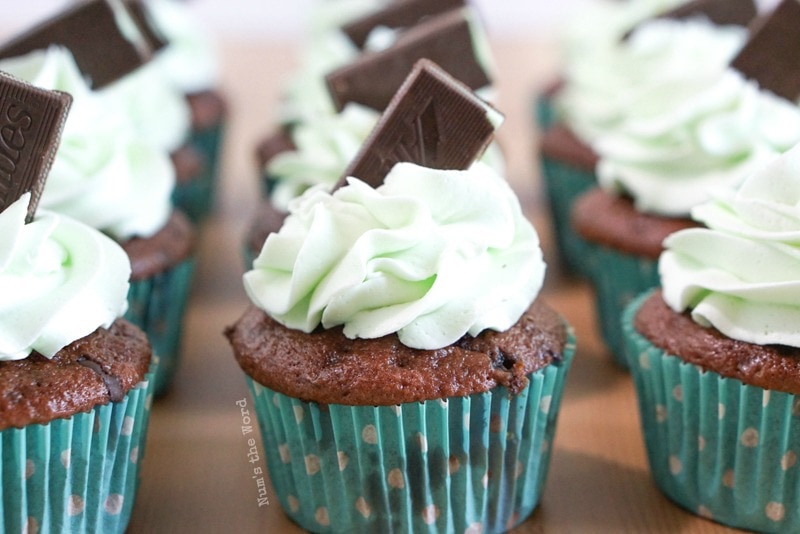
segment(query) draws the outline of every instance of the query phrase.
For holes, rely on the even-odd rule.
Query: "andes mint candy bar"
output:
[[[489,77],[479,62],[474,47],[469,23],[465,17],[464,10],[454,10],[427,20],[403,33],[400,39],[391,47],[383,51],[363,54],[353,62],[328,74],[325,79],[337,110],[341,111],[348,102],[355,102],[379,111],[383,111],[417,60],[428,58],[473,90],[490,84]]]
[[[756,15],[757,10],[753,0],[694,0],[678,6],[660,15],[659,18],[684,19],[702,15],[706,17],[712,22],[718,25],[733,25],[746,26]]]
[[[151,55],[139,43],[143,41],[125,8],[113,8],[111,3],[104,0],[97,0],[88,2],[82,2],[71,6],[53,18],[46,21],[0,46],[0,59],[15,57],[40,49],[45,49],[51,45],[62,45],[71,51],[81,72],[89,77],[93,88],[98,88],[108,84],[131,72],[146,62]]]
[[[674,19],[679,20],[699,16],[705,16],[708,20],[717,25],[730,25],[747,26],[757,14],[757,10],[753,0],[693,0],[658,15],[655,19]],[[648,21],[645,20],[625,34],[624,39],[628,38],[639,25],[643,24]]]
[[[733,60],[731,66],[748,78],[757,82],[762,89],[768,90],[781,97],[794,101],[800,96],[800,2],[796,0],[783,0],[766,19],[758,21],[757,27],[752,29],[747,43]]]
[[[125,0],[125,6],[129,13],[131,18],[136,25],[143,39],[152,54],[164,48],[168,44],[168,40],[163,32],[158,26],[152,15],[150,10],[142,0]]]
[[[32,220],[60,140],[61,132],[73,98],[68,94],[38,88],[0,72],[0,211],[4,210],[27,192],[32,192],[28,211],[27,222]]]
[[[340,28],[358,48],[363,48],[371,31],[378,27],[385,27],[393,29],[400,28],[408,28],[417,24],[426,17],[444,13],[452,9],[465,7],[465,0],[404,0],[406,1],[392,3],[384,8],[346,24]]]
[[[410,162],[436,169],[467,169],[483,152],[492,139],[496,128],[502,120],[502,115],[430,60],[422,59],[414,66],[413,70],[399,89],[376,126],[347,170],[344,177],[354,176],[376,188],[388,173],[397,162]],[[343,178],[338,185],[346,183]]]

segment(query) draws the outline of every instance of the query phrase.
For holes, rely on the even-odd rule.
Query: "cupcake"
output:
[[[353,177],[332,193],[314,187],[290,204],[290,214],[279,232],[271,234],[243,282],[253,304],[226,333],[252,391],[262,433],[270,477],[284,511],[303,528],[317,532],[388,531],[504,532],[525,519],[537,505],[545,479],[563,384],[574,350],[569,326],[537,296],[545,273],[538,238],[506,181],[480,161],[466,170],[440,170],[402,161],[393,166],[377,188]],[[374,133],[360,154],[369,157],[379,135]],[[387,123],[393,104],[381,120],[384,131],[396,131]]]
[[[0,445],[3,461],[3,485],[0,524],[5,532],[124,532],[129,521],[138,484],[138,468],[143,457],[155,365],[145,333],[121,317],[126,305],[126,294],[130,265],[124,252],[115,242],[89,227],[67,217],[42,211],[31,224],[24,224],[29,194],[0,213],[0,234],[15,238],[0,251],[0,284],[4,289],[4,304],[0,313]]]
[[[708,227],[680,231],[668,237],[658,265],[663,289],[643,295],[627,308],[623,320],[632,376],[635,383],[650,468],[657,485],[672,501],[691,512],[730,526],[761,532],[794,532],[800,530],[800,476],[796,463],[800,433],[798,413],[800,386],[800,252],[800,145],[756,171],[737,190],[721,192],[713,200],[694,209],[691,215]]]
[[[72,95],[74,100],[48,180],[41,197],[41,207],[79,220],[111,236],[128,252],[132,270],[126,318],[147,332],[155,354],[162,360],[155,378],[154,388],[157,394],[165,393],[177,368],[184,311],[194,264],[194,229],[185,216],[172,208],[171,197],[175,181],[175,172],[167,152],[140,138],[128,123],[129,115],[106,96],[88,88],[69,51],[58,46],[0,62],[0,68],[39,87],[61,90]]]
[[[162,32],[166,42],[166,47],[157,52],[153,61],[166,79],[184,95],[189,105],[191,123],[189,143],[202,157],[203,166],[200,177],[184,183],[179,182],[174,194],[174,199],[177,206],[195,221],[203,219],[211,210],[219,171],[220,158],[227,108],[225,96],[219,88],[219,75],[218,54],[214,44],[187,3],[179,0],[147,0],[144,4],[152,18],[155,26]]]
[[[710,198],[710,191],[722,187],[734,187],[753,171],[800,141],[800,109],[795,103],[777,96],[729,66],[721,72],[708,72],[707,76],[695,76],[684,82],[677,77],[672,85],[665,83],[659,97],[653,92],[639,104],[632,102],[628,117],[593,143],[600,157],[597,169],[599,188],[583,193],[574,203],[571,215],[575,230],[582,240],[588,267],[588,275],[595,289],[597,314],[604,340],[618,363],[625,365],[624,344],[618,318],[631,299],[646,289],[658,285],[657,260],[663,239],[673,231],[696,225],[689,217],[690,209]],[[630,39],[637,39],[638,31]]]
[[[731,18],[741,25],[746,24],[756,12],[751,0],[724,2],[734,16],[727,17],[708,14],[691,15],[690,7],[699,4],[710,9],[716,2],[691,2],[680,7],[689,13],[677,11],[677,1],[598,2],[594,8],[577,19],[566,31],[563,73],[552,99],[555,119],[544,131],[540,144],[543,180],[553,221],[559,255],[568,272],[584,275],[588,273],[583,245],[569,223],[570,211],[575,198],[596,184],[595,168],[598,161],[596,142],[610,129],[614,129],[631,115],[655,105],[673,90],[685,94],[703,80],[711,78],[725,68],[746,40],[746,29],[729,22]],[[668,18],[653,18],[657,13],[670,13]],[[710,20],[728,21],[725,25],[715,24]]]
[[[156,364],[144,333],[121,317],[127,306],[126,296],[131,268],[126,254],[114,241],[83,223],[62,215],[37,209],[44,182],[49,172],[72,98],[67,94],[39,89],[1,73],[0,106],[3,111],[3,165],[0,204],[0,288],[4,297],[0,306],[0,451],[3,465],[0,516],[2,532],[124,532],[129,520],[138,482],[138,464],[144,449],[152,377]]]

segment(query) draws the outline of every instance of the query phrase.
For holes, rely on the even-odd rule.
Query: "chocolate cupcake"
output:
[[[632,106],[627,119],[605,133],[594,145],[600,156],[597,171],[601,191],[586,193],[576,201],[572,213],[576,231],[583,240],[590,270],[589,276],[594,286],[603,336],[616,362],[625,363],[624,346],[618,320],[624,307],[633,296],[658,284],[656,261],[659,252],[657,239],[647,253],[637,254],[618,237],[610,235],[618,228],[603,224],[602,219],[613,216],[601,211],[603,206],[614,207],[622,203],[611,199],[597,201],[604,195],[629,196],[628,226],[633,231],[626,234],[632,245],[637,238],[630,234],[641,232],[644,226],[661,228],[655,238],[662,238],[676,229],[694,225],[688,216],[692,207],[709,199],[714,189],[737,186],[752,172],[800,141],[800,108],[789,99],[781,98],[738,69],[729,67],[684,81],[676,78],[673,85],[665,85],[661,98],[647,97],[648,105]],[[729,63],[733,65],[759,42],[756,31]],[[655,23],[649,23],[630,37],[634,39]],[[691,23],[661,22],[690,27]]]
[[[652,475],[660,489],[674,502],[691,512],[734,527],[763,532],[792,532],[800,529],[800,478],[796,464],[800,425],[797,420],[800,389],[800,310],[798,304],[800,258],[797,247],[800,230],[800,145],[750,176],[741,187],[693,210],[693,216],[709,227],[681,231],[669,236],[659,262],[663,290],[640,297],[625,311],[624,328]]]
[[[347,184],[330,193],[314,188],[298,199],[280,230],[270,235],[243,283],[254,304],[226,333],[253,393],[272,481],[285,512],[302,527],[314,531],[505,531],[525,519],[538,503],[545,479],[564,379],[574,353],[572,334],[565,321],[537,298],[545,271],[537,236],[507,183],[484,163],[469,164],[490,141],[497,113],[429,62],[422,61],[408,78],[351,166]],[[409,150],[402,126],[426,102],[435,102],[440,151]],[[430,159],[429,167],[390,159],[415,156]],[[420,137],[422,143],[436,142],[433,134]]]
[[[37,86],[69,92],[75,99],[41,201],[43,208],[70,216],[104,232],[123,245],[134,268],[129,293],[129,306],[125,316],[149,335],[155,354],[162,360],[154,383],[157,394],[165,393],[178,365],[183,317],[194,265],[195,231],[185,216],[173,208],[171,201],[176,172],[166,151],[142,139],[128,123],[129,114],[107,95],[88,88],[69,51],[58,46],[14,58],[0,61],[0,68],[27,80]]]
[[[4,109],[4,162],[0,192],[0,287],[4,296],[0,312],[0,450],[2,465],[0,524],[5,532],[125,532],[137,486],[138,461],[143,448],[148,419],[147,407],[155,364],[145,334],[120,317],[125,310],[130,266],[126,253],[111,239],[86,225],[57,213],[37,211],[44,182],[50,169],[72,98],[67,94],[39,89],[2,73],[0,77],[0,108]],[[7,157],[11,147],[16,150],[13,160]]]
[[[130,269],[127,257],[116,243],[85,225],[52,213],[43,213],[30,224],[22,226],[28,196],[0,214],[0,226],[20,237],[14,248],[0,252],[5,268],[0,270],[2,287],[22,286],[15,296],[4,291],[5,307],[0,316],[0,347],[0,448],[3,460],[3,485],[0,524],[5,532],[124,532],[130,518],[138,482],[138,470],[143,454],[157,366],[145,333],[122,318]],[[65,277],[62,285],[53,284],[59,273]],[[35,244],[38,231],[45,237]],[[55,251],[63,252],[63,257],[52,256]],[[41,269],[46,266],[50,269],[46,276]]]
[[[559,254],[568,272],[587,276],[585,251],[579,236],[575,235],[569,220],[574,199],[596,184],[596,164],[601,151],[598,145],[616,130],[633,125],[643,116],[669,110],[666,100],[690,94],[727,67],[728,63],[746,40],[745,26],[755,14],[755,7],[750,0],[735,1],[722,0],[718,2],[690,2],[670,11],[671,7],[684,2],[602,2],[574,22],[567,33],[563,74],[553,99],[558,119],[544,131],[540,147],[544,185],[552,215]],[[720,4],[723,14],[719,16],[711,9]]]

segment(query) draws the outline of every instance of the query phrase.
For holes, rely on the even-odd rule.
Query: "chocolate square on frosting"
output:
[[[418,61],[390,103],[338,185],[343,185],[347,176],[356,177],[374,187],[379,186],[386,175],[397,162],[409,162],[437,169],[463,170],[468,168],[484,151],[493,138],[496,127],[502,121],[502,115],[478,97],[466,86],[427,58]]]
[[[93,88],[103,87],[131,72],[150,60],[151,53],[127,10],[120,4],[115,3],[115,8],[108,0],[95,0],[70,6],[59,14],[0,45],[0,59],[4,59],[19,56],[54,45],[60,45],[70,49],[82,73],[88,77]]]
[[[326,77],[327,84],[337,110],[341,111],[348,102],[355,102],[379,111],[384,110],[417,60],[424,58],[429,59],[473,90],[489,85],[490,79],[480,62],[474,46],[470,24],[461,8],[429,19],[405,32],[394,45],[383,51],[365,53],[351,63],[329,73]]]
[[[465,0],[405,0],[391,3],[386,7],[343,25],[340,29],[360,48],[364,47],[370,33],[377,27],[384,27],[392,29],[413,27],[427,17],[444,13],[452,9],[465,7]]]
[[[168,40],[165,34],[158,25],[150,9],[143,0],[125,0],[124,4],[128,11],[133,21],[137,26],[142,38],[151,52],[154,53],[167,46]]]
[[[0,71],[0,213],[27,192],[31,192],[27,221],[32,220],[57,149],[63,127],[72,99],[69,94],[37,88]]]

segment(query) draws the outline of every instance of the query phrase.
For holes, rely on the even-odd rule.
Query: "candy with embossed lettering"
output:
[[[27,192],[31,192],[27,221],[32,220],[48,173],[53,161],[72,98],[69,94],[40,89],[0,72],[0,211],[4,210]]]
[[[358,154],[345,173],[345,177],[353,176],[375,187],[379,185],[389,170],[398,162],[410,162],[436,169],[466,169],[481,155],[493,138],[495,130],[502,120],[502,114],[472,93],[468,88],[430,60],[423,59],[418,61],[398,91]]]

